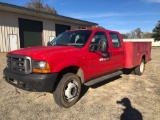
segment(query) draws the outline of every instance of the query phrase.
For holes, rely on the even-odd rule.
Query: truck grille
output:
[[[12,70],[12,71],[24,74],[28,74],[32,72],[31,58],[26,56],[13,55],[9,54],[7,56],[7,65],[8,69]]]

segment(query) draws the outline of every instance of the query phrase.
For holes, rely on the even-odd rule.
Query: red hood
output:
[[[63,54],[69,52],[67,51],[72,51],[78,49],[72,46],[38,46],[36,47],[32,47],[24,48],[17,50],[9,52],[9,54],[15,54],[20,55],[29,56],[33,58],[38,57],[44,58],[45,56],[45,58],[50,56],[51,55],[58,53],[58,54],[61,53]]]

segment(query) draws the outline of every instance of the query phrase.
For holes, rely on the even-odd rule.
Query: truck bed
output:
[[[151,51],[150,53],[151,49],[151,41],[150,41],[146,39],[145,42],[143,39],[143,41],[139,39],[140,40],[130,39],[124,39],[124,43],[125,51],[126,55],[125,53],[125,59],[124,64],[125,62],[124,68],[131,68],[135,67],[139,65],[143,56],[145,56],[145,62],[146,62],[150,61]]]

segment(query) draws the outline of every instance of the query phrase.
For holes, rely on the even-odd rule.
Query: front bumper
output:
[[[38,74],[34,73],[30,74],[22,74],[16,73],[6,68],[3,70],[3,74],[4,74],[6,79],[5,80],[9,83],[18,88],[31,91],[47,92],[51,92],[53,90],[54,84],[56,80],[58,73],[48,74]]]

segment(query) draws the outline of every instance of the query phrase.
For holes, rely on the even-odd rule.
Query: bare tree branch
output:
[[[43,0],[31,0],[31,1],[26,3],[25,6],[26,7],[28,8],[37,10],[50,13],[55,14],[57,14],[57,12],[54,8],[49,6],[48,4],[44,5],[43,2]]]

